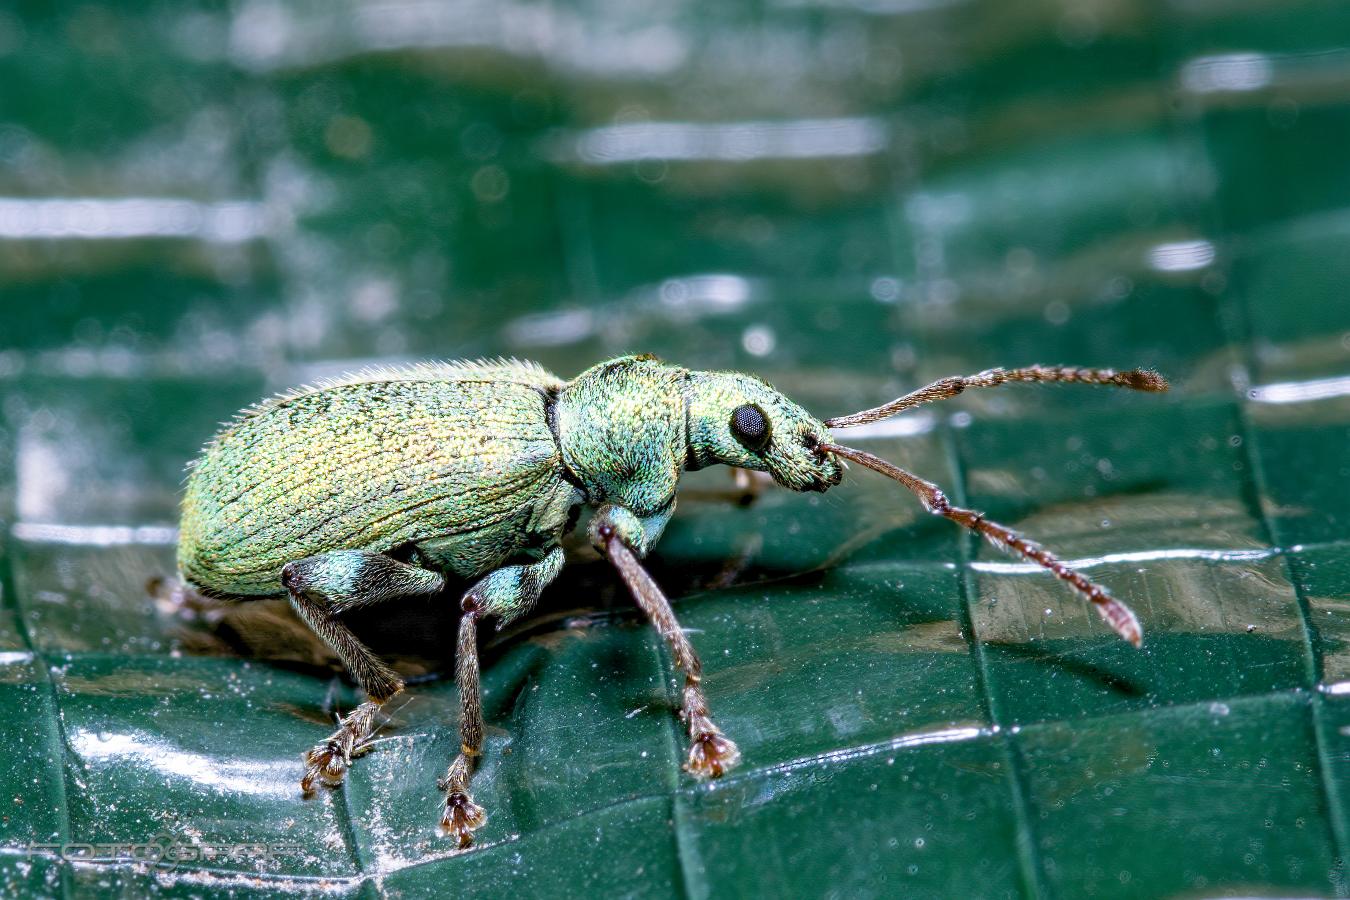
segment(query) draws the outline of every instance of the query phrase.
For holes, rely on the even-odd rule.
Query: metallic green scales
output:
[[[546,418],[546,401],[563,383],[532,363],[425,364],[405,369],[372,370],[272,399],[246,411],[208,446],[187,480],[178,560],[185,579],[209,592],[237,596],[284,595],[280,574],[285,563],[334,550],[357,549],[378,552],[426,541],[437,562],[465,577],[487,572],[536,537],[560,533],[576,491],[564,481],[560,452]]]
[[[379,553],[410,546],[429,569],[473,577],[490,571],[521,551],[536,555],[558,544],[573,505],[612,503],[634,519],[624,533],[643,557],[656,542],[672,514],[681,471],[717,462],[766,471],[793,490],[820,489],[838,480],[838,463],[820,458],[798,440],[780,441],[759,455],[738,443],[726,429],[735,407],[753,401],[778,423],[780,436],[824,435],[824,426],[758,378],[737,373],[695,372],[648,357],[628,356],[598,364],[567,383],[532,363],[510,361],[436,364],[371,370],[276,397],[248,409],[209,444],[189,475],[181,525],[178,563],[185,580],[208,593],[239,597],[284,595],[280,572],[287,563],[337,551],[355,550]]]
[[[578,376],[562,393],[556,414],[560,441],[568,468],[582,485],[588,497],[621,506],[642,519],[670,511],[686,454],[687,439],[686,394],[690,371],[647,357],[625,357],[597,365]],[[650,542],[641,546],[644,555]]]

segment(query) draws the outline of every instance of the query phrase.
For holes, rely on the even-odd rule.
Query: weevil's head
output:
[[[777,483],[796,491],[824,491],[841,482],[842,464],[833,456],[820,451],[821,445],[831,442],[827,427],[762,379],[739,373],[693,372],[690,376],[688,399],[689,437],[686,468],[692,470],[718,463],[769,473]]]

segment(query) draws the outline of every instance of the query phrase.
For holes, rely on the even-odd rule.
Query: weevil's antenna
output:
[[[867,452],[823,441],[818,449],[857,463],[897,481],[914,493],[930,512],[947,518],[986,537],[995,547],[1018,555],[1047,569],[1089,601],[1109,626],[1124,639],[1137,648],[1142,647],[1142,628],[1135,614],[1124,604],[1113,597],[1102,587],[1070,567],[1044,548],[1007,527],[985,518],[983,513],[953,506],[937,486],[887,461]]]
[[[827,420],[825,424],[832,429],[854,427],[878,421],[919,405],[950,398],[974,387],[994,387],[1010,382],[1055,382],[1115,386],[1150,392],[1163,392],[1169,389],[1168,381],[1151,369],[1134,369],[1126,371],[1059,366],[1034,366],[1012,369],[995,368],[970,376],[958,376],[941,379],[879,407]]]

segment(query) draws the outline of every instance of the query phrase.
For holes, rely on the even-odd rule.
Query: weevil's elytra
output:
[[[367,371],[272,398],[246,410],[209,443],[189,474],[182,513],[178,560],[181,577],[206,595],[243,599],[287,595],[298,615],[334,650],[368,695],[332,735],[305,753],[301,789],[340,784],[353,757],[370,737],[379,706],[404,689],[401,679],[341,622],[343,612],[398,597],[439,593],[451,575],[473,580],[462,600],[455,673],[461,700],[461,749],[440,784],[446,795],[441,824],[464,847],[487,818],[468,790],[483,736],[477,649],[477,624],[488,617],[506,622],[527,612],[564,565],[561,538],[575,527],[582,504],[595,508],[588,531],[592,543],[611,562],[668,644],[685,677],[680,712],[691,742],[685,768],[696,776],[718,777],[740,759],[736,745],[715,726],[703,685],[701,662],[660,589],[641,565],[673,514],[681,473],[719,463],[768,473],[778,484],[796,491],[825,491],[842,481],[844,459],[886,475],[912,491],[930,511],[980,533],[998,547],[1044,567],[1088,601],[1119,635],[1139,647],[1143,631],[1130,609],[1037,544],[974,511],[953,506],[937,486],[878,457],[837,443],[831,431],[862,425],[976,387],[994,387],[1010,381],[1082,383],[1161,392],[1168,384],[1154,372],[1033,366],[941,380],[874,409],[821,422],[758,377],[739,373],[691,371],[644,355],[607,360],[566,383],[533,363],[511,361],[433,364]]]

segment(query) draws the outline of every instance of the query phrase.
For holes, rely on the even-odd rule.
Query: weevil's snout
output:
[[[823,424],[764,381],[738,373],[693,373],[689,398],[689,450],[687,468],[694,469],[717,463],[766,472],[779,484],[795,491],[823,491],[839,483],[843,475],[840,461],[820,450],[822,441],[828,440],[828,431]]]
[[[828,444],[828,439],[822,439],[818,434],[809,433],[803,437],[803,446],[814,458],[817,471],[814,481],[805,489],[822,492],[841,483],[843,475],[843,466],[839,459],[825,449]]]
[[[813,420],[792,423],[797,427],[774,446],[765,456],[766,470],[781,485],[795,491],[823,492],[841,483],[844,468],[838,458],[823,449],[821,435],[826,432]]]
[[[823,492],[837,485],[842,481],[843,473],[843,467],[832,457],[827,457],[820,473],[809,489],[814,491]]]

